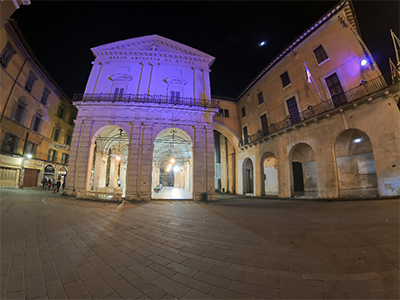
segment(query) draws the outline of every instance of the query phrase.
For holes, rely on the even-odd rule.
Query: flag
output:
[[[323,101],[321,95],[315,82],[311,74],[311,73],[307,67],[305,62],[303,62],[304,64],[307,78],[307,82],[312,83],[313,83],[318,93],[320,99],[322,103]]]
[[[391,35],[393,40],[395,52],[397,60],[397,65],[399,69],[400,67],[399,50],[400,46],[400,39],[396,36],[392,30],[389,31],[391,31]]]
[[[399,78],[400,77],[400,73],[396,66],[395,65],[392,61],[390,57],[389,56],[390,70],[391,68],[392,79],[397,78]]]
[[[305,66],[305,69],[307,77],[307,81],[310,83],[312,83],[312,76],[310,72],[305,63],[306,62],[303,62]]]

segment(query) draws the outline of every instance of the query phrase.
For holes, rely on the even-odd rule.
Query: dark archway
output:
[[[290,162],[292,174],[291,183],[291,196],[298,197],[318,197],[318,177],[314,151],[310,145],[303,143],[301,143],[294,146],[291,151],[290,158]]]
[[[253,194],[254,192],[254,175],[253,164],[250,158],[246,158],[243,163],[243,193],[246,194]]]

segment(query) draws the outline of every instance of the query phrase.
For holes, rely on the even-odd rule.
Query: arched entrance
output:
[[[279,189],[277,160],[273,153],[265,153],[261,162],[262,166],[261,167],[262,173],[261,180],[262,194],[268,196],[278,196]]]
[[[224,192],[235,193],[236,189],[235,181],[236,179],[236,172],[235,168],[236,162],[236,152],[234,147],[230,140],[224,135],[218,131],[214,129],[214,151],[215,173],[215,189],[220,192]]]
[[[339,186],[339,196],[342,197],[378,197],[378,187],[374,156],[371,142],[368,136],[360,130],[356,129],[349,129],[342,132],[337,138],[335,144],[335,152],[337,169]]]
[[[105,195],[110,194],[120,194],[125,198],[126,184],[126,175],[129,139],[127,133],[121,127],[114,125],[109,125],[102,129],[93,142],[94,146],[92,162],[90,186],[90,190],[96,191],[99,194],[104,193]]]
[[[192,141],[188,134],[184,131],[178,128],[168,128],[158,134],[154,142],[152,173],[152,199],[193,199],[193,170]]]
[[[254,192],[254,179],[253,168],[253,164],[250,158],[246,158],[243,163],[243,193],[246,194],[253,194]]]
[[[58,178],[60,179],[61,183],[62,190],[64,190],[66,177],[67,175],[67,168],[65,167],[61,167],[60,169],[59,167],[58,174]]]
[[[315,154],[311,146],[305,143],[301,143],[294,146],[291,151],[290,160],[292,169],[291,196],[298,197],[318,197],[318,180],[316,163],[315,158]]]

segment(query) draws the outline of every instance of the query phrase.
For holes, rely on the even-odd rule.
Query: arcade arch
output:
[[[253,194],[254,192],[254,176],[253,163],[251,159],[250,158],[246,158],[243,163],[243,193],[246,194]]]
[[[315,154],[311,146],[305,143],[299,143],[293,147],[290,153],[290,162],[292,174],[291,179],[291,197],[295,196],[318,197],[318,183],[317,168],[315,158]]]
[[[215,189],[221,192],[236,193],[236,151],[234,145],[229,138],[219,131],[214,129],[214,154],[215,176]]]
[[[263,155],[261,162],[261,183],[262,195],[271,196],[278,196],[279,188],[278,174],[278,170],[277,159],[273,153],[268,152]]]
[[[335,144],[335,151],[339,188],[339,197],[356,197],[361,196],[378,197],[378,187],[374,156],[371,142],[367,134],[360,130],[356,129],[349,129],[340,133],[337,138]]]
[[[92,145],[93,155],[90,162],[89,168],[91,171],[90,190],[100,193],[113,194],[122,194],[122,197],[125,197],[126,187],[126,175],[129,139],[125,130],[116,125],[109,125],[102,128],[98,134],[93,139]]]
[[[183,130],[179,128],[171,127],[160,132],[156,137],[154,141],[152,172],[152,184],[151,199],[193,199],[193,161],[192,140],[188,134]]]

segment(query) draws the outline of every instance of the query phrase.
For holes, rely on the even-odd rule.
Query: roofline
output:
[[[294,48],[300,44],[305,39],[327,21],[336,13],[340,10],[344,8],[345,4],[348,3],[354,16],[354,21],[356,29],[360,34],[358,23],[355,14],[354,9],[350,0],[343,0],[337,4],[310,26],[296,38],[276,56],[272,59],[268,65],[256,76],[252,79],[250,83],[239,95],[236,99],[236,102],[240,100],[261,78],[264,75],[273,67],[287,55],[292,52]]]
[[[36,66],[45,76],[58,91],[62,97],[66,99],[71,105],[73,105],[71,100],[61,88],[50,75],[50,74],[44,67],[40,62],[29,45],[22,32],[18,26],[16,21],[13,19],[9,19],[7,23],[3,26],[9,34],[15,33],[15,37],[17,38],[21,45],[15,44],[24,48],[19,50],[25,50],[25,53],[21,53],[22,55],[31,59],[31,60]],[[12,32],[9,32],[11,28]]]

